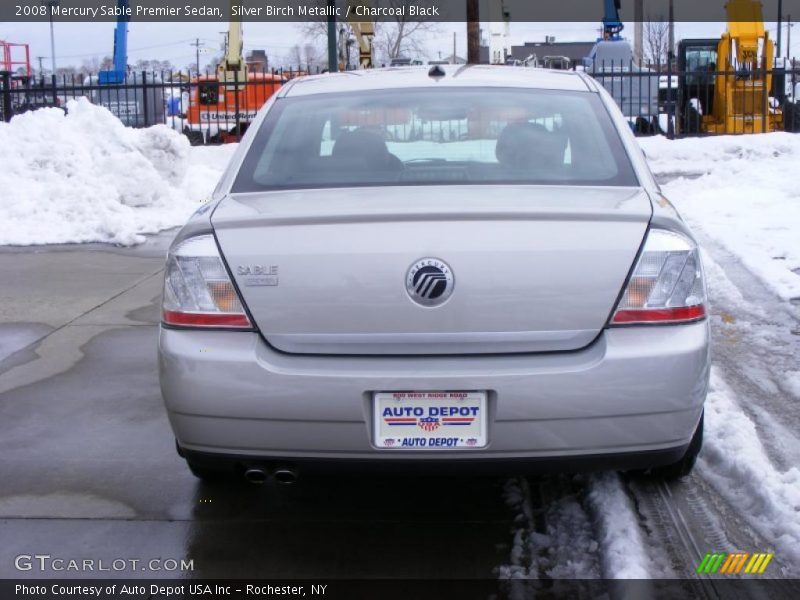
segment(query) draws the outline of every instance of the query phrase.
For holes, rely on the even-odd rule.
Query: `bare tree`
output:
[[[405,56],[417,56],[424,53],[426,39],[439,32],[439,23],[423,18],[412,20],[399,15],[394,17],[376,21],[373,40],[374,64],[388,63],[394,58]],[[317,20],[311,20],[299,25],[300,32],[305,38],[314,40],[327,39],[327,21],[322,18]],[[381,6],[396,8],[413,3],[418,6],[430,4],[430,0],[382,0]],[[342,35],[351,36],[351,29],[347,21],[337,21],[336,30]],[[358,59],[357,50],[350,53],[350,65],[357,65]],[[323,64],[328,61],[319,61]],[[343,42],[346,47],[347,40]]]
[[[172,71],[174,68],[171,62],[167,60],[149,59],[140,59],[135,64],[133,68],[136,71]]]
[[[199,66],[199,71],[202,75],[215,73],[218,66],[222,59],[222,56],[212,56],[204,65],[201,57],[201,63]],[[194,74],[198,73],[198,65],[194,60],[189,63],[184,65],[183,70]]]
[[[291,48],[288,57],[290,63],[289,67],[306,68],[313,70],[323,65],[326,61],[322,60],[322,52],[313,44],[307,43],[303,45],[296,45]]]
[[[315,69],[319,70],[322,69],[327,61],[324,56],[325,52],[317,46],[313,44],[304,44],[305,62],[309,69]]]
[[[418,57],[425,52],[425,40],[438,32],[439,28],[437,23],[429,21],[410,21],[398,16],[397,20],[376,23],[376,30],[373,44],[376,63],[389,62],[394,58],[403,57]]]
[[[58,67],[55,73],[57,77],[62,77],[78,75],[79,71],[75,66],[71,65],[66,66]]]
[[[644,23],[644,57],[648,63],[652,64],[661,65],[666,64],[669,50],[669,24],[662,16],[655,20],[649,20]]]
[[[211,56],[204,66],[200,67],[204,73],[213,73],[217,71],[218,66],[222,63],[223,59],[223,55],[211,55]]]
[[[81,70],[86,73],[96,73],[100,70],[102,70],[100,64],[100,60],[98,56],[93,56],[84,60],[81,65]]]
[[[394,58],[405,57],[421,57],[425,51],[425,41],[440,32],[439,23],[421,17],[416,20],[410,20],[403,16],[398,16],[391,20],[377,22],[374,43],[376,63],[389,62]],[[389,6],[396,9],[409,4],[409,0],[386,0]],[[417,0],[413,3],[419,6],[430,5],[431,2],[424,0]]]
[[[306,40],[323,41],[327,41],[327,20],[324,18],[315,18],[301,23],[296,26],[301,36]],[[336,21],[336,31],[347,27],[346,21]],[[301,47],[295,46],[290,51],[288,57],[290,61],[295,59],[296,55],[295,50]],[[327,53],[319,59],[321,66],[327,67]]]
[[[111,56],[106,55],[101,59],[97,56],[86,59],[82,62],[80,70],[85,73],[93,73],[95,74],[101,71],[106,71],[114,69],[114,62]]]

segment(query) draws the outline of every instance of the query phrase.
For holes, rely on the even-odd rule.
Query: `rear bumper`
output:
[[[387,461],[377,457],[372,459],[334,458],[288,458],[284,457],[239,455],[201,452],[178,448],[179,454],[196,465],[216,471],[240,474],[253,467],[260,467],[268,473],[281,469],[288,469],[304,475],[339,476],[363,476],[367,475],[384,476],[512,476],[526,474],[546,474],[587,472],[605,470],[626,470],[645,469],[672,464],[681,459],[688,449],[688,444],[668,449],[573,456],[554,456],[535,458],[477,458],[472,455],[468,461],[429,457],[424,460],[404,458]]]
[[[525,462],[547,469],[547,463],[560,470],[648,467],[676,461],[688,445],[701,414],[709,377],[709,335],[707,322],[677,326],[613,328],[604,332],[592,346],[577,352],[529,355],[406,357],[343,357],[287,355],[272,350],[257,333],[160,329],[159,362],[163,397],[179,446],[199,460],[228,457],[229,461],[263,460],[288,463],[356,462],[452,464],[466,462],[477,468],[483,461],[521,465]],[[449,450],[388,450],[372,446],[372,395],[373,391],[488,390],[489,447],[481,449]]]

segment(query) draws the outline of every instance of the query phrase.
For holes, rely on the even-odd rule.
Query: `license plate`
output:
[[[487,392],[454,392],[378,392],[373,395],[374,437],[375,446],[386,449],[444,450],[458,448],[481,448],[487,446],[486,420]]]

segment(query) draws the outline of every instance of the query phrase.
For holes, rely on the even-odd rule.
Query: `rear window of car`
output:
[[[232,192],[284,189],[366,186],[500,184],[635,186],[637,181],[626,151],[598,94],[586,92],[496,88],[430,89],[432,88],[298,96],[279,99],[264,120],[239,171]]]

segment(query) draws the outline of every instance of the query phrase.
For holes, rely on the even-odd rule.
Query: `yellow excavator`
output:
[[[348,21],[349,27],[354,37],[359,53],[359,68],[364,69],[368,69],[373,68],[373,41],[375,33],[375,28],[374,21],[368,20],[358,20],[364,18],[356,15],[356,7],[370,8],[371,4],[368,0],[348,0]],[[345,49],[340,46],[340,52],[339,63],[340,70],[346,70],[348,67],[347,53]],[[347,41],[343,39],[343,43],[346,45]]]
[[[370,0],[349,0],[350,8],[350,26],[356,39],[356,43],[358,46],[358,66],[362,69],[372,69],[372,41],[375,36],[375,23],[372,21],[358,21],[359,17],[355,15],[356,11],[352,10],[357,6],[370,7]]]
[[[680,111],[679,130],[686,133],[757,133],[784,130],[783,112],[776,98],[772,97],[774,54],[774,44],[764,26],[761,1],[753,0],[729,0],[725,6],[728,19],[727,31],[718,39],[687,39],[680,41],[678,49],[678,69],[680,73],[677,99]]]

